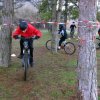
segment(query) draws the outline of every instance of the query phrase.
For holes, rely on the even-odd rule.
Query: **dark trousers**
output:
[[[70,33],[70,37],[73,38],[74,34],[74,30],[71,30]]]
[[[59,46],[61,46],[62,42],[66,40],[66,37],[61,37],[59,42]]]
[[[28,39],[28,43],[30,51],[30,62],[33,62],[33,40],[32,39]],[[23,55],[23,51],[24,47],[23,44],[24,40],[21,39],[20,42],[20,51],[21,49],[20,55]]]

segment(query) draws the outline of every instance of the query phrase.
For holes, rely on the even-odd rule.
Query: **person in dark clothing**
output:
[[[22,20],[22,21],[19,22],[19,25],[16,29],[12,34],[12,36],[14,39],[18,39],[19,35],[20,36],[24,38],[27,38],[28,40],[30,52],[30,54],[31,60],[30,58],[31,66],[33,62],[34,64],[33,59],[33,44],[32,46],[33,42],[32,37],[36,36],[35,37],[36,39],[40,38],[42,35],[42,33],[29,23],[27,23],[27,22]],[[21,48],[20,57],[18,58],[22,58],[23,54],[23,46],[24,48],[23,43],[24,42],[22,38],[20,41],[20,50]]]
[[[74,21],[70,26],[70,37],[73,38],[76,26]]]
[[[64,25],[60,24],[59,26],[59,30],[58,34],[62,35],[61,36],[59,43],[58,49],[62,48],[61,47],[62,42],[64,42],[65,41],[67,37],[67,33],[65,28]]]

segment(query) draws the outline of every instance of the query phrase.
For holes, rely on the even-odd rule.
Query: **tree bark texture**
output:
[[[79,3],[79,21],[78,25],[79,29],[79,41],[78,58],[78,89],[80,93],[82,98],[80,99],[85,100],[98,100],[97,83],[97,67],[96,52],[95,43],[94,43],[97,29],[95,24],[96,20],[96,7],[97,1],[95,0],[80,0]]]
[[[13,0],[4,0],[3,3],[2,18],[2,23],[0,33],[0,66],[4,67],[8,67],[10,65],[11,55],[11,37],[12,27],[13,23],[12,25],[13,21],[13,12],[14,14],[13,9],[14,11],[13,6]]]
[[[58,5],[57,18],[57,22],[60,23],[61,21],[61,17],[62,11],[63,1],[61,0],[58,1]],[[59,29],[59,24],[57,24],[57,33]]]
[[[64,18],[64,22],[67,29],[67,23],[68,11],[68,0],[65,0],[65,11]]]
[[[52,21],[56,23],[53,23],[52,26],[52,36],[51,49],[52,47],[51,51],[52,49],[52,53],[57,53],[57,40],[58,42],[57,35],[57,18],[56,14],[57,16],[56,8],[57,4],[57,0],[53,0],[52,3],[52,10],[53,8],[52,13]]]

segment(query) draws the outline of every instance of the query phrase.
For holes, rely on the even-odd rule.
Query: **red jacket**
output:
[[[26,32],[22,32],[19,27],[18,25],[17,29],[12,33],[12,37],[15,38],[16,35],[20,35],[24,37],[29,38],[34,36],[38,36],[41,37],[42,35],[42,33],[33,26],[30,24],[28,24],[28,28],[27,28]]]

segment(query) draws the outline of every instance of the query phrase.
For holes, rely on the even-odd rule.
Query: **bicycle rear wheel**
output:
[[[96,45],[96,49],[100,49],[100,38],[96,38],[95,45]]]
[[[48,40],[45,45],[48,50],[51,50],[51,40]]]
[[[24,70],[24,79],[26,82],[27,78],[27,73],[29,65],[29,61],[28,54],[26,54],[23,56],[23,60]]]
[[[67,42],[64,47],[64,49],[65,53],[70,55],[74,54],[76,50],[75,45],[71,42]]]

